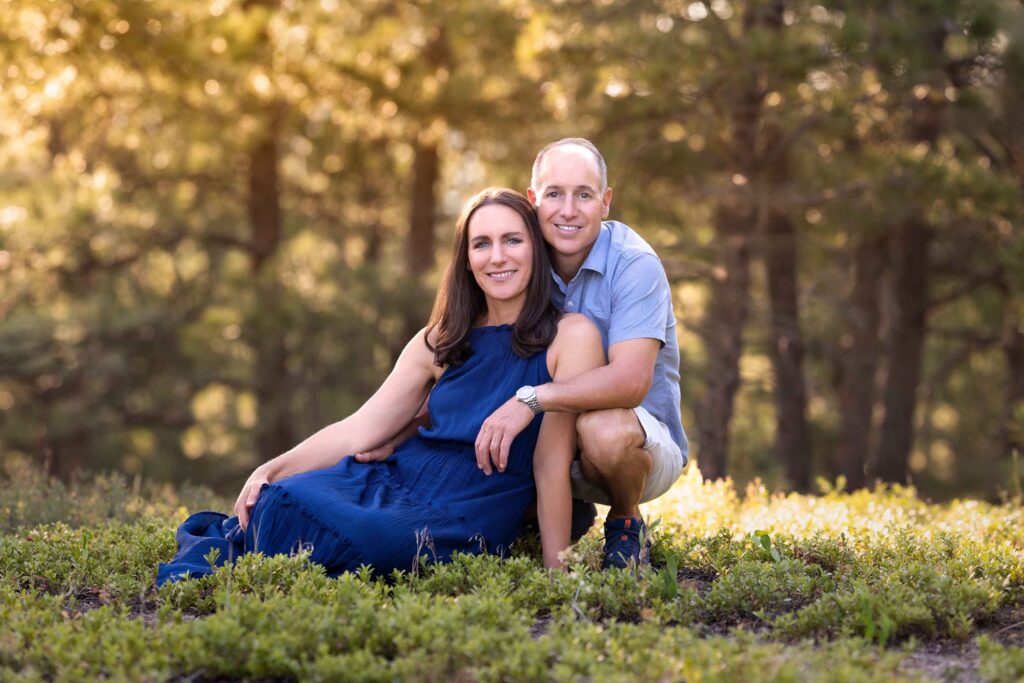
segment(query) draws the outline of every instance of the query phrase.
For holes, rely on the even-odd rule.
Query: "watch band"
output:
[[[533,387],[529,386],[523,386],[516,393],[517,400],[529,407],[532,413],[536,415],[542,412],[542,409]]]

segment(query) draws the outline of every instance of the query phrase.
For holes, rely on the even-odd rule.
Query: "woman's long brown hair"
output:
[[[456,225],[452,257],[438,292],[427,328],[426,344],[434,353],[434,362],[439,366],[460,366],[472,353],[468,338],[471,329],[488,310],[484,294],[469,269],[469,222],[479,208],[490,205],[502,205],[515,211],[523,220],[533,247],[532,271],[526,290],[525,302],[513,327],[512,343],[514,352],[524,358],[543,350],[554,339],[561,314],[549,299],[552,282],[550,261],[535,209],[526,197],[514,190],[502,188],[488,188],[471,198],[464,206]],[[431,345],[429,337],[436,330],[436,344]]]

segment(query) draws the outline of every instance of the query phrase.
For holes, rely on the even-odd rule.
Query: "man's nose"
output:
[[[571,195],[567,194],[562,203],[561,208],[561,212],[564,216],[569,217],[574,216],[577,212],[576,198]]]

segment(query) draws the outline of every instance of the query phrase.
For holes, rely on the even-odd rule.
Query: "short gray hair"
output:
[[[536,193],[539,189],[537,185],[539,172],[542,160],[546,153],[555,148],[568,145],[573,145],[582,147],[592,153],[597,163],[601,183],[600,192],[604,192],[608,185],[606,162],[597,147],[588,139],[580,137],[566,137],[546,145],[537,155],[532,167],[530,188]]]

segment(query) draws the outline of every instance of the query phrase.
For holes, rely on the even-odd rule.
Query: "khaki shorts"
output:
[[[679,477],[685,464],[679,447],[673,440],[667,426],[652,415],[641,405],[633,409],[645,433],[645,442],[643,446],[652,456],[652,469],[648,476],[640,502],[644,503],[654,499],[665,493]],[[582,476],[579,459],[573,461],[571,468],[572,497],[586,501],[605,505],[609,505],[611,501],[606,491],[598,485],[588,481]]]

